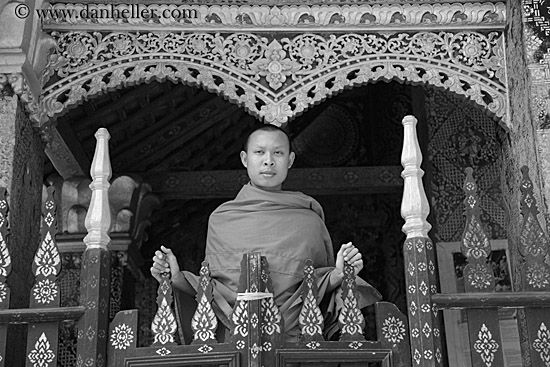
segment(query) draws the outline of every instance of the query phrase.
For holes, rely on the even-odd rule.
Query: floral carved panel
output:
[[[214,34],[210,33],[72,32],[52,31],[51,35],[59,46],[50,56],[43,78],[45,85],[42,98],[32,106],[33,118],[41,123],[60,115],[83,100],[115,89],[156,79],[198,85],[212,92],[217,93],[245,108],[248,112],[266,122],[281,125],[312,106],[345,89],[375,81],[396,79],[404,82],[430,84],[469,98],[506,123],[506,91],[503,60],[504,50],[502,33],[498,31],[484,32],[428,32],[383,34],[373,33],[324,34],[304,33],[292,37],[270,38],[250,33]]]

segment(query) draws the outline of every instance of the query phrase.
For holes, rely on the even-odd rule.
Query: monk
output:
[[[330,236],[324,222],[324,214],[321,206],[315,199],[300,192],[282,191],[282,185],[295,159],[295,154],[291,148],[290,138],[284,130],[272,125],[263,125],[250,134],[240,155],[242,163],[247,170],[250,182],[243,187],[234,200],[224,203],[215,210],[209,218],[205,258],[210,266],[214,299],[213,306],[219,319],[227,328],[231,327],[230,318],[237,294],[242,258],[245,253],[258,252],[267,258],[273,286],[273,297],[283,316],[286,341],[296,341],[299,336],[298,318],[302,302],[300,294],[304,266],[307,259],[313,260],[318,284],[321,307],[325,315],[325,334],[329,339],[337,330],[338,310],[341,306],[340,288],[343,278],[344,260],[352,264],[356,275],[363,267],[362,254],[350,243],[342,245],[335,260]],[[198,286],[198,276],[185,271],[181,272],[176,257],[170,249],[163,246],[154,255],[151,273],[159,282],[161,273],[170,272],[172,285],[193,296]],[[364,307],[382,299],[378,291],[358,277],[359,307]]]

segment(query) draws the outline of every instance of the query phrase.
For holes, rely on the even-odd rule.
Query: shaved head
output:
[[[275,125],[269,124],[264,124],[257,127],[250,132],[246,139],[243,149],[246,152],[248,149],[250,138],[253,134],[259,131],[277,132],[278,131],[283,133],[286,137],[288,142],[289,152],[289,153],[293,151],[290,137],[287,132],[283,129]]]

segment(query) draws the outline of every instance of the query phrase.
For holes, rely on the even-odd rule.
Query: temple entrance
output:
[[[456,240],[463,229],[461,181],[466,166],[481,167],[489,197],[486,213],[491,220],[492,238],[505,238],[503,208],[499,205],[497,124],[469,103],[447,93],[433,89],[391,82],[371,84],[346,91],[309,110],[287,125],[298,157],[287,181],[286,189],[302,191],[315,197],[325,209],[326,221],[336,251],[341,243],[352,241],[360,248],[366,259],[365,267],[360,275],[380,290],[386,300],[395,304],[406,314],[405,270],[403,261],[400,204],[402,191],[400,159],[403,136],[401,120],[404,115],[413,114],[424,118],[417,128],[426,158],[425,169],[433,184],[427,188],[433,204],[432,217],[437,219],[432,236],[442,242]],[[161,198],[161,204],[151,215],[151,224],[139,251],[143,262],[140,269],[145,278],[122,285],[122,308],[140,308],[140,345],[149,345],[152,340],[150,325],[156,311],[155,298],[157,284],[149,275],[150,260],[160,244],[171,247],[181,260],[182,268],[197,273],[203,259],[208,216],[219,204],[234,197],[240,186],[246,182],[246,173],[242,168],[238,155],[247,131],[260,122],[240,108],[199,88],[168,82],[151,82],[98,97],[58,118],[58,129],[65,140],[72,138],[90,160],[94,145],[93,132],[103,125],[111,132],[110,150],[113,169],[117,176],[133,176],[152,187],[150,191]],[[375,329],[372,309],[365,315],[370,326],[365,333],[374,337]],[[46,162],[46,180],[53,181],[54,166]],[[453,149],[451,154],[460,158],[450,161],[440,158],[448,148]],[[448,113],[435,116],[429,112],[438,109]],[[69,292],[67,302],[76,296]],[[475,141],[475,148],[464,142]],[[67,282],[67,290],[75,289]]]

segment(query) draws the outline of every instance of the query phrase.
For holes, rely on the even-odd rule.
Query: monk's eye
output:
[[[263,150],[256,150],[255,153],[259,154],[263,154]]]
[[[275,154],[280,155],[284,154],[283,153],[282,151],[276,151]]]

